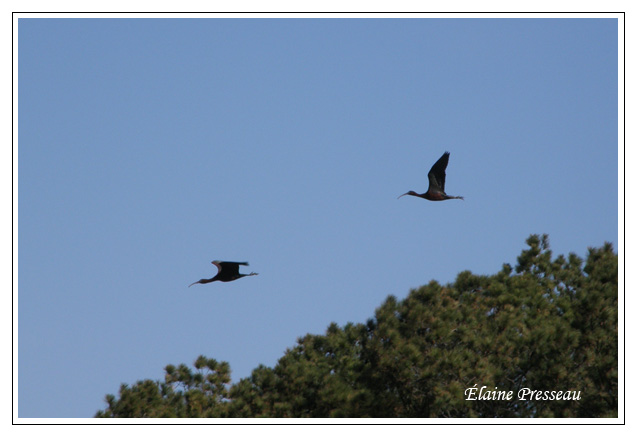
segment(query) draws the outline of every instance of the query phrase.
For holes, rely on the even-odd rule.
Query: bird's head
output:
[[[418,194],[416,192],[412,191],[408,191],[408,192],[398,197],[399,198],[400,198],[406,195],[418,196]]]

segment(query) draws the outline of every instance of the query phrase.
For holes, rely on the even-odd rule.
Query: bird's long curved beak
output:
[[[198,281],[197,281],[193,283],[188,286],[188,288],[191,287],[191,286],[199,283]]]
[[[398,199],[408,194],[409,193],[404,193],[406,194],[403,194],[397,197],[397,199]]]

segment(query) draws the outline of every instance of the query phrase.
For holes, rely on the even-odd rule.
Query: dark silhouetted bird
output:
[[[216,281],[227,282],[233,281],[242,277],[249,276],[258,275],[258,273],[243,274],[239,273],[239,265],[249,266],[248,262],[239,262],[217,261],[211,261],[218,268],[218,272],[213,278],[207,279],[201,279],[189,285],[189,287],[196,284],[204,284]]]
[[[428,174],[429,186],[427,193],[419,194],[413,191],[410,191],[398,197],[399,198],[405,195],[409,195],[423,198],[432,201],[438,201],[452,199],[465,199],[461,196],[450,196],[445,193],[445,179],[446,175],[445,171],[449,160],[449,152],[445,152],[437,162],[433,165]]]

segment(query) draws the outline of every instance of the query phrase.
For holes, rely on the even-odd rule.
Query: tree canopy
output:
[[[118,397],[106,395],[107,408],[97,412],[96,417],[418,417],[497,417],[618,417],[618,258],[609,242],[599,248],[590,248],[585,261],[574,254],[553,258],[546,235],[531,235],[514,268],[505,263],[498,273],[489,276],[475,275],[468,271],[459,272],[454,283],[442,285],[435,281],[413,290],[401,301],[390,294],[366,323],[331,324],[323,335],[307,334],[285,353],[273,368],[261,365],[253,370],[251,376],[230,384],[230,364],[199,356],[191,369],[186,364],[166,366],[164,381],[142,380],[131,386],[122,383]],[[486,392],[511,392],[510,399],[478,398],[481,388]]]

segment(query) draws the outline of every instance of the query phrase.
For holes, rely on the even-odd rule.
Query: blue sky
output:
[[[19,19],[19,126],[18,167],[19,174],[18,411],[19,417],[90,417],[105,406],[104,396],[141,379],[162,379],[165,364],[192,363],[199,354],[230,362],[234,383],[260,364],[272,366],[302,334],[323,334],[329,323],[366,322],[389,293],[403,299],[411,289],[433,280],[450,283],[461,270],[493,275],[505,262],[514,265],[530,233],[548,233],[554,254],[574,252],[584,258],[588,247],[618,242],[617,20],[606,19]],[[428,168],[447,150],[451,152],[446,187],[448,194],[465,196],[465,201],[430,202],[412,197],[396,198],[409,190],[426,192]],[[237,281],[187,287],[191,282],[215,275],[214,259],[251,262],[241,270],[260,274]]]

